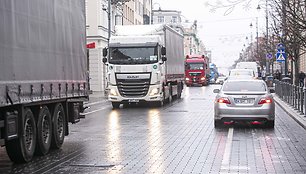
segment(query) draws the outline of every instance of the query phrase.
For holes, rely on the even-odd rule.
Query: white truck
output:
[[[115,26],[115,36],[110,37],[109,48],[103,49],[103,62],[107,65],[108,71],[107,70],[108,94],[108,100],[112,102],[113,108],[119,108],[120,104],[146,102],[153,103],[158,106],[162,106],[165,101],[171,102],[173,95],[180,99],[183,88],[184,72],[183,35],[179,33],[172,28],[164,24],[162,25],[135,25]]]

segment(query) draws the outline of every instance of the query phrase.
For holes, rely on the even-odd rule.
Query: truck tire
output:
[[[53,112],[52,123],[52,134],[51,147],[55,149],[60,149],[64,141],[65,136],[65,132],[66,118],[64,109],[61,103],[57,103],[55,107]]]
[[[112,105],[113,109],[118,109],[120,107],[120,103],[116,102],[112,102]]]
[[[39,155],[46,155],[49,151],[51,145],[52,131],[52,124],[51,115],[47,106],[43,106],[40,110],[38,115],[37,122],[37,140],[36,153]]]
[[[169,95],[168,102],[171,103],[173,99],[172,92],[172,87],[170,83],[169,85]]]
[[[177,89],[177,99],[180,99],[181,98],[182,90],[183,87],[182,83],[179,83]]]
[[[35,151],[36,145],[36,140],[37,136],[35,119],[31,109],[27,108],[25,108],[23,114],[24,115],[20,118],[23,118],[21,127],[20,125],[19,127],[19,131],[18,138],[13,140],[7,141],[6,142],[6,150],[9,157],[13,162],[18,163],[22,163],[30,161],[33,157]]]

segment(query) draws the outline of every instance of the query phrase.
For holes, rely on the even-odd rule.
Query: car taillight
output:
[[[264,98],[260,99],[261,100],[257,103],[260,104],[268,104],[272,103],[272,99],[270,98]]]
[[[216,102],[220,103],[231,104],[230,100],[227,98],[223,97],[216,100],[218,101]]]

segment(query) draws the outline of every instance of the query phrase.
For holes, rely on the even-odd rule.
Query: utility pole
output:
[[[108,0],[108,12],[107,10],[108,18],[108,47],[109,49],[109,45],[111,34],[111,29],[112,31],[111,24],[111,0]],[[108,55],[108,60],[110,57],[109,58],[110,54],[108,54]]]
[[[268,26],[269,28],[268,23],[268,0],[266,0],[266,54],[270,53],[269,52],[269,46],[268,48],[269,43],[269,39]],[[269,75],[270,75],[270,68],[269,59],[266,58],[266,74]]]

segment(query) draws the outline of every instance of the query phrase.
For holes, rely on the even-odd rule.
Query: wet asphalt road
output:
[[[175,173],[265,173],[306,173],[306,131],[293,120],[277,105],[276,112],[276,125],[274,130],[257,127],[228,127],[221,129],[215,129],[213,123],[213,100],[215,95],[211,91],[219,85],[213,85],[206,87],[192,87],[186,88],[182,99],[175,100],[161,108],[157,108],[146,106],[127,106],[114,111],[107,101],[95,102],[87,112],[86,118],[76,125],[70,125],[70,135],[66,137],[62,149],[51,151],[47,156],[34,158],[32,162],[20,165],[12,164],[6,154],[4,146],[0,148],[0,173],[57,173],[72,173],[76,174],[91,173]]]

